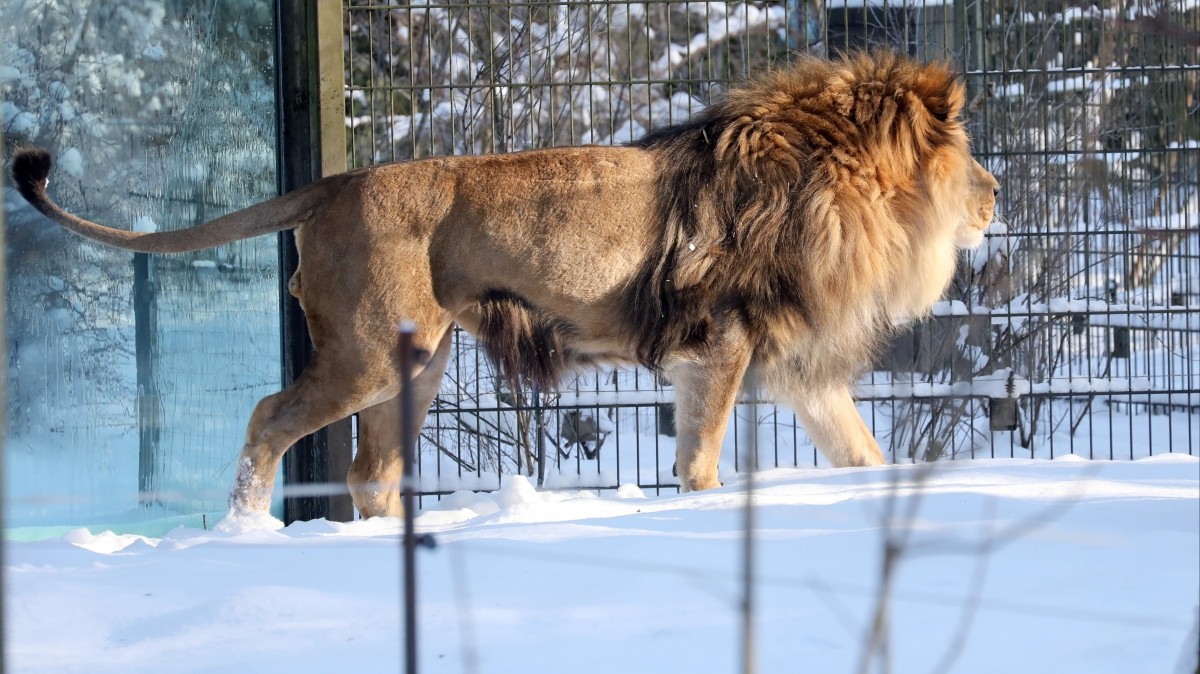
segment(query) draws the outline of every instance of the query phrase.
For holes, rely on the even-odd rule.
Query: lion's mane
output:
[[[926,173],[934,154],[969,158],[968,139],[957,116],[965,99],[961,82],[945,64],[924,65],[883,53],[830,62],[811,58],[750,80],[688,122],[651,133],[633,145],[661,154],[657,198],[662,238],[629,291],[625,317],[635,329],[639,362],[654,368],[680,349],[703,348],[715,321],[740,320],[753,340],[757,362],[766,364],[785,355],[809,377],[840,376],[864,363],[900,313],[889,305],[906,292],[896,284],[921,283],[913,251],[927,235],[925,211],[938,207]],[[807,337],[810,358],[790,353],[797,340]]]

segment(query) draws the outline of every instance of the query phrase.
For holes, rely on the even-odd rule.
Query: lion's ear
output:
[[[959,79],[946,65],[927,65],[918,76],[912,91],[934,118],[943,123],[958,117],[965,103],[965,89]]]

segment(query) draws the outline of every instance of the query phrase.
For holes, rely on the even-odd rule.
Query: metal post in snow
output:
[[[753,674],[757,671],[755,645],[755,612],[754,591],[755,585],[754,530],[755,526],[754,483],[758,460],[758,442],[757,407],[758,403],[757,376],[752,366],[744,379],[744,390],[750,391],[750,417],[746,432],[748,450],[746,476],[746,497],[744,513],[742,612],[742,674]]]
[[[536,441],[537,463],[537,486],[540,488],[544,486],[546,461],[545,452],[546,450],[542,427],[540,386],[535,384],[532,389],[533,399],[533,411],[534,417],[533,424]]]

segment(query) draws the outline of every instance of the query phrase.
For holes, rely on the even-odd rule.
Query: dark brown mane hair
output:
[[[525,384],[544,390],[550,389],[557,385],[566,371],[573,365],[579,364],[580,358],[569,346],[576,333],[571,325],[542,311],[515,293],[505,290],[491,290],[480,300],[480,320],[478,331],[480,342],[490,360],[496,365],[498,374],[514,390]]]
[[[918,202],[925,159],[945,145],[966,142],[958,117],[965,93],[959,80],[946,64],[924,64],[883,52],[855,55],[832,61],[809,58],[748,80],[688,122],[654,131],[633,145],[659,154],[657,207],[661,229],[659,244],[628,291],[625,312],[637,342],[638,361],[657,369],[667,355],[681,348],[703,348],[715,324],[736,319],[748,329],[759,361],[774,358],[799,330],[818,331],[834,320],[839,302],[885,301],[864,285],[882,275],[869,248],[905,247],[912,232],[882,231],[871,225],[879,216],[861,211],[872,196],[885,193],[902,229],[905,204]],[[864,340],[877,342],[890,325],[883,309],[876,310]],[[874,344],[847,345],[855,354]]]

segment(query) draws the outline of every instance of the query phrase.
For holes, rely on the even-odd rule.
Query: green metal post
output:
[[[341,0],[276,0],[276,62],[280,192],[288,192],[325,176],[346,171],[343,88]],[[284,485],[309,484],[343,485],[351,461],[351,420],[344,419],[300,441],[284,457]],[[299,263],[293,232],[280,234],[282,360],[285,385],[295,380],[315,355],[299,302],[287,292],[287,283]],[[343,521],[353,518],[352,504],[347,494],[288,497],[284,499],[284,522],[322,518]]]

